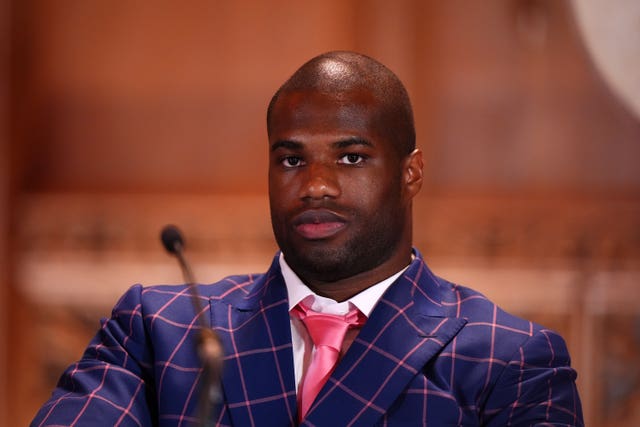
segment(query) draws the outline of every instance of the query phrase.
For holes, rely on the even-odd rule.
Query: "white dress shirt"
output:
[[[315,311],[324,313],[344,315],[353,307],[357,308],[368,318],[375,305],[386,290],[405,270],[408,266],[391,276],[372,286],[343,302],[339,302],[316,294],[302,282],[302,281],[288,265],[281,252],[279,262],[287,289],[290,310],[303,300]],[[310,360],[315,349],[302,321],[290,315],[290,321],[293,350],[296,389],[297,391],[302,377],[305,364],[305,360]]]

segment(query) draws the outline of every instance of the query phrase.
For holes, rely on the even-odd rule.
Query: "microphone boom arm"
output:
[[[188,287],[192,303],[198,322],[196,349],[199,358],[202,364],[202,381],[198,401],[198,425],[204,427],[214,426],[214,417],[213,408],[223,399],[220,385],[222,370],[223,349],[219,338],[215,332],[202,316],[204,308],[192,271],[184,255],[184,245],[181,233],[175,226],[169,225],[162,230],[161,239],[166,250],[177,258],[185,281]]]

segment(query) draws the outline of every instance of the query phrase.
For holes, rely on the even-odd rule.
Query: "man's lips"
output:
[[[346,225],[345,219],[339,215],[333,212],[325,210],[309,210],[303,212],[295,217],[293,223],[295,230],[303,237],[307,239],[314,240],[329,238],[343,229]]]

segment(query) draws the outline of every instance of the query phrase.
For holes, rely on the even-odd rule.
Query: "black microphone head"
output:
[[[168,225],[163,228],[161,235],[161,240],[166,250],[170,253],[174,255],[181,251],[184,246],[184,241],[182,235],[180,231],[176,226],[172,225]]]

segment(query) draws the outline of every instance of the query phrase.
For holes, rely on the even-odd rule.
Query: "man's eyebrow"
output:
[[[303,148],[303,145],[299,142],[291,140],[278,140],[271,145],[271,150],[272,152],[282,148],[284,149],[299,150]]]
[[[374,147],[372,143],[365,139],[357,137],[353,137],[342,140],[333,143],[334,148],[342,149],[354,146],[359,146]]]
[[[350,147],[357,146],[373,147],[373,144],[369,141],[365,139],[357,137],[349,137],[332,143],[332,146],[336,149],[342,149]],[[275,151],[279,149],[300,150],[304,148],[304,145],[300,142],[293,140],[279,140],[274,142],[271,146],[271,152]]]

